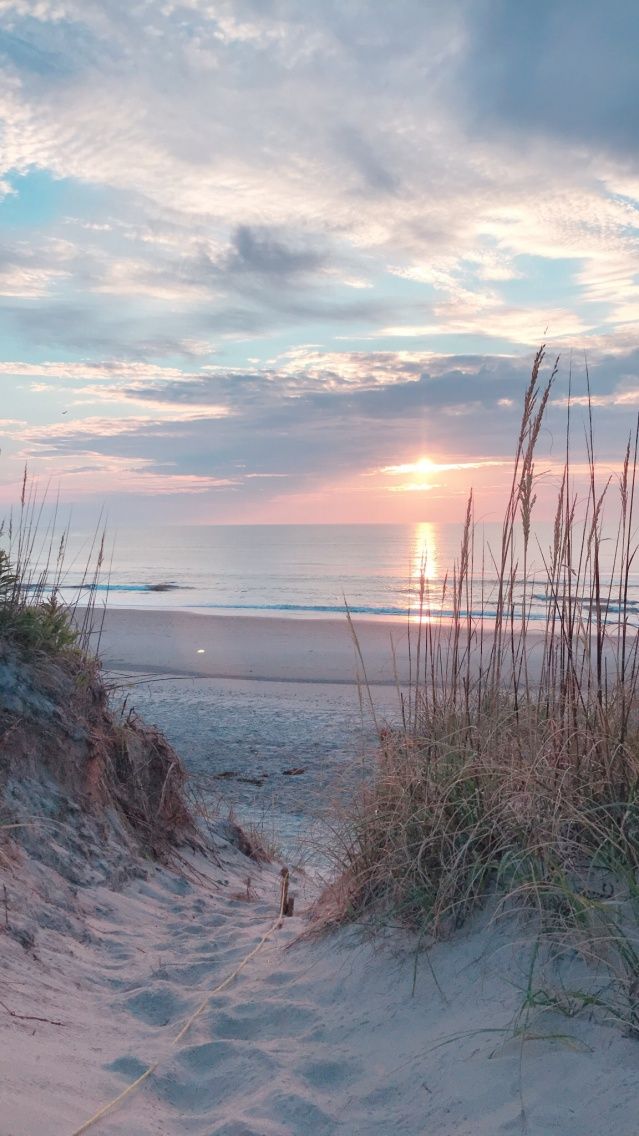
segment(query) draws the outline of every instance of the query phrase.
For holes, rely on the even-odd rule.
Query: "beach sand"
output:
[[[440,646],[444,658],[448,652],[449,623],[435,623],[429,633],[425,625],[420,639],[417,623],[354,616],[351,629],[346,617],[322,619],[213,614],[181,611],[121,609],[108,609],[101,624],[99,611],[94,616],[96,642],[107,669],[154,673],[166,673],[225,679],[234,678],[261,681],[406,687],[417,674],[431,682],[430,662]],[[471,677],[477,674],[481,665],[485,671],[494,639],[488,621],[479,640],[479,624],[475,620],[469,663]],[[532,624],[525,637],[528,678],[533,683],[539,679],[545,635]],[[617,640],[614,632],[603,646],[607,668],[614,668]],[[502,673],[503,681],[509,682],[510,626],[506,628]],[[461,626],[460,657],[465,667],[466,628]],[[515,642],[519,632],[513,627]]]
[[[546,1011],[521,1016],[533,950],[520,929],[482,914],[425,956],[408,933],[392,930],[372,943],[357,926],[307,942],[304,912],[317,892],[316,873],[293,871],[296,910],[226,990],[214,997],[177,1047],[171,1042],[187,1017],[257,944],[278,915],[279,865],[261,869],[230,846],[221,845],[218,865],[187,853],[185,873],[147,864],[147,879],[133,879],[116,891],[99,885],[65,890],[67,909],[54,899],[61,892],[53,870],[19,863],[8,878],[8,911],[44,904],[34,944],[0,934],[3,987],[0,1009],[0,1133],[4,1136],[67,1136],[158,1058],[161,1064],[147,1083],[93,1128],[97,1136],[425,1136],[550,1136],[635,1136],[637,1043],[608,1025]],[[279,620],[119,611],[108,614],[103,640],[105,664],[134,705],[165,728],[194,772],[267,773],[263,786],[223,777],[221,817],[230,802],[249,811],[259,805],[285,827],[295,816],[299,838],[338,783],[347,784],[354,760],[373,762],[374,729],[356,687],[357,662],[347,628],[335,621]],[[397,712],[388,625],[366,625],[363,640],[377,686],[374,700],[390,714]],[[567,985],[585,982],[582,972],[563,975]],[[285,774],[291,767],[305,767],[304,774]]]
[[[172,611],[111,609],[106,612],[100,636],[100,652],[107,669],[129,669],[210,677],[340,684],[352,684],[363,675],[346,618],[317,619],[206,614]],[[371,683],[395,683],[393,649],[397,655],[400,681],[407,682],[409,675],[406,623],[363,620],[354,622],[365,662],[366,676]]]
[[[118,686],[117,697],[165,733],[211,800],[224,814],[231,807],[241,821],[259,825],[290,857],[304,858],[311,838],[311,827],[337,799],[346,801],[362,776],[369,776],[374,764],[377,721],[399,722],[402,711],[393,673],[393,649],[400,656],[406,642],[406,625],[363,622],[358,625],[369,680],[375,684],[374,709],[362,680],[362,669],[346,619],[321,620],[113,610],[107,613],[100,639],[100,653],[110,681]],[[320,841],[320,830],[313,828],[313,841]]]

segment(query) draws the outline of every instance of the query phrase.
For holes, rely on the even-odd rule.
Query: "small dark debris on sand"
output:
[[[241,774],[237,771],[227,770],[213,775],[213,779],[220,780],[234,780],[238,782],[258,786],[262,786],[268,777],[268,773],[263,773],[255,775],[247,775]]]

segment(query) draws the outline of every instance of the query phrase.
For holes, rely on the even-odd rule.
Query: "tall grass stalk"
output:
[[[416,598],[417,622],[411,629],[411,683],[403,698],[403,728],[381,730],[376,776],[355,802],[339,843],[339,881],[332,893],[336,917],[357,916],[368,910],[410,923],[431,936],[448,932],[489,897],[498,897],[501,910],[520,907],[537,912],[544,935],[581,942],[585,954],[614,956],[614,967],[638,987],[639,869],[639,636],[629,588],[634,564],[639,422],[628,439],[619,479],[599,479],[589,386],[586,425],[587,493],[579,498],[573,473],[569,398],[564,459],[557,490],[551,544],[544,548],[536,538],[534,525],[539,479],[535,456],[558,366],[546,368],[543,347],[536,355],[525,397],[498,549],[478,548],[472,493],[469,497],[459,558],[442,585],[441,609],[452,610],[452,620],[431,611],[433,587],[423,573]],[[611,540],[612,566],[608,580],[602,570],[605,508],[615,496],[616,520]],[[533,595],[542,586],[547,598],[545,622],[534,627],[531,620]],[[493,588],[496,597],[494,623],[473,614]],[[534,578],[533,562],[540,564],[541,581]],[[488,579],[487,564],[496,577],[496,586]]]

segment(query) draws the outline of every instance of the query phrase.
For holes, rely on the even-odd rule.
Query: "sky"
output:
[[[537,468],[551,480],[560,461],[569,375],[578,400],[572,424],[579,435],[587,360],[596,414],[597,452],[604,474],[616,472],[639,405],[639,5],[627,0],[395,0],[0,0],[0,460],[0,504],[14,500],[23,466],[87,519],[103,508],[121,524],[460,520],[470,485],[484,517],[495,517],[507,483],[524,388],[537,345],[548,343],[548,360],[561,357]]]

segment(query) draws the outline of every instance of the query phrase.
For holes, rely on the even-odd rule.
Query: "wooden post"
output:
[[[294,911],[294,896],[289,894],[289,869],[285,866],[281,871],[282,882],[281,899],[281,904],[282,914],[287,917],[292,916]]]

